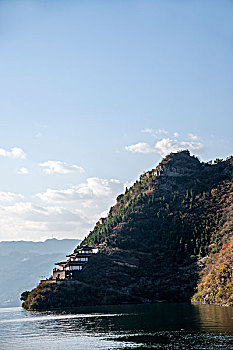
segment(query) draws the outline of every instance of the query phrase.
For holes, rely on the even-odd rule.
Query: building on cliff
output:
[[[81,248],[77,250],[77,252],[66,256],[70,259],[54,264],[59,266],[59,268],[54,268],[53,271],[52,281],[57,282],[55,281],[66,280],[74,280],[77,278],[79,271],[83,269],[84,266],[89,260],[92,255],[98,253],[98,248],[95,247],[83,246]]]

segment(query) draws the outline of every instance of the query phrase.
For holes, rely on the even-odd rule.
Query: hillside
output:
[[[209,247],[209,253],[202,263],[203,265],[203,270],[201,273],[201,278],[198,284],[196,292],[192,299],[195,302],[221,304],[219,305],[233,306],[233,275],[232,271],[233,261],[233,235],[232,237],[233,229],[233,184],[229,183],[221,200],[222,205],[221,212],[218,223],[217,222],[218,227],[216,235],[212,238],[212,243]]]
[[[13,306],[19,306],[19,295],[25,288],[30,289],[44,276],[48,277],[50,274],[55,261],[63,258],[66,253],[73,250],[76,245],[80,242],[80,240],[68,239],[59,240],[55,239],[49,239],[44,242],[16,241],[10,241],[0,242],[0,279],[1,283],[0,288],[0,307]]]
[[[143,174],[130,189],[126,189],[125,193],[117,197],[117,202],[110,210],[107,218],[99,221],[94,228],[81,244],[96,245],[100,246],[100,252],[91,258],[79,275],[78,281],[51,283],[43,283],[31,292],[23,305],[25,308],[44,309],[55,307],[75,306],[89,304],[100,304],[146,302],[154,302],[159,300],[174,301],[183,301],[190,300],[199,282],[201,270],[206,275],[209,270],[207,260],[212,264],[222,253],[223,244],[227,243],[230,238],[232,227],[229,223],[229,216],[232,210],[228,202],[233,193],[232,188],[233,162],[232,157],[224,161],[218,160],[213,164],[200,162],[196,157],[190,155],[188,150],[176,153],[172,153],[163,159],[156,168]],[[197,301],[203,301],[200,292]]]

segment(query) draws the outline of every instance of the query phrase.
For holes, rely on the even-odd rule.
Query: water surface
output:
[[[0,309],[0,350],[25,350],[29,349],[40,350],[46,349],[53,350],[65,349],[69,350],[112,349],[116,350],[125,349],[203,349],[233,349],[233,308],[227,308],[209,305],[195,305],[176,303],[162,303],[156,304],[113,306],[106,306],[74,309],[64,312],[29,312],[19,308],[10,308]]]

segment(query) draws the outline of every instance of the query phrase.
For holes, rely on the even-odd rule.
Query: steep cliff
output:
[[[96,245],[100,246],[100,252],[91,258],[79,275],[78,281],[60,282],[53,284],[48,282],[42,283],[29,294],[23,306],[28,309],[43,309],[91,304],[130,303],[141,302],[154,302],[159,300],[174,301],[181,301],[190,300],[199,284],[200,274],[206,275],[209,271],[208,264],[212,265],[222,254],[223,245],[227,243],[231,236],[232,227],[229,223],[229,217],[232,211],[229,200],[232,196],[233,158],[222,161],[216,161],[216,164],[201,163],[196,157],[190,155],[188,150],[176,153],[172,153],[163,159],[158,166],[142,175],[130,189],[126,189],[125,193],[117,197],[117,202],[110,210],[107,218],[98,222],[90,233],[80,245]],[[203,296],[198,289],[198,297],[194,300],[212,302]]]

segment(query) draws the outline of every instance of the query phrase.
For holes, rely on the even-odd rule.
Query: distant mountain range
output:
[[[51,276],[54,263],[64,258],[66,254],[73,251],[76,246],[80,243],[80,240],[66,239],[59,240],[55,239],[49,239],[43,242],[21,241],[6,241],[0,242],[0,307],[13,306],[17,306],[21,304],[19,299],[20,295],[25,288],[32,289],[42,278]]]

